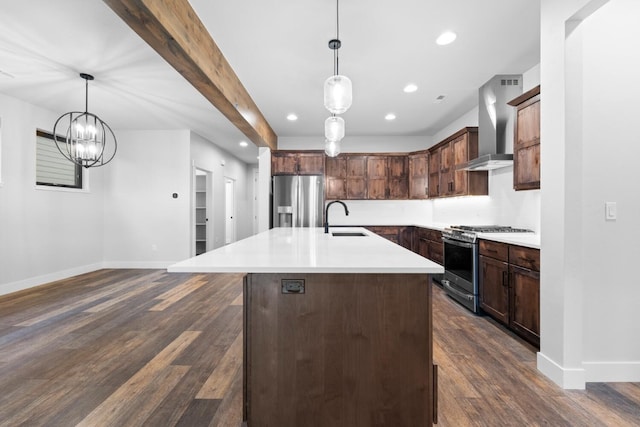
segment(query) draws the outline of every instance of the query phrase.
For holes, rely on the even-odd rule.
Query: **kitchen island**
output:
[[[441,266],[364,229],[339,227],[325,234],[321,228],[276,228],[168,267],[170,272],[246,272],[244,287],[244,418],[249,426],[428,426],[432,424],[436,411],[436,377],[432,359],[431,291],[429,275],[444,272]]]

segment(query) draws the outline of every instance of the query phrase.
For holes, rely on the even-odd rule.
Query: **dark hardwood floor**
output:
[[[157,270],[102,270],[0,298],[0,426],[239,426],[241,421],[242,387],[242,276],[237,274],[171,274]],[[535,350],[485,318],[476,317],[447,298],[438,287],[434,285],[434,360],[439,366],[439,426],[640,426],[640,383],[590,384],[585,391],[564,391],[536,371]]]

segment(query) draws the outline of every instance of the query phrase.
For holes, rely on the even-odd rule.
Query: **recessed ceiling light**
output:
[[[289,114],[288,114],[286,118],[288,119],[286,120],[292,121],[296,121],[298,118],[296,114],[291,113]]]
[[[445,31],[436,39],[436,43],[439,45],[447,45],[456,40],[457,34],[451,31]]]
[[[239,145],[242,147],[247,147],[248,145],[249,144],[245,141],[241,141],[240,143],[239,141]]]
[[[418,88],[416,84],[411,83],[406,85],[403,90],[406,93],[411,93],[416,92]]]
[[[391,121],[396,119],[396,115],[392,113],[388,113],[385,117],[386,120]]]

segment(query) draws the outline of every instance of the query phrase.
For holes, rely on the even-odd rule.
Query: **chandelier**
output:
[[[344,119],[336,116],[347,111],[350,107],[352,103],[352,87],[351,80],[347,77],[339,74],[339,62],[338,51],[341,46],[341,42],[339,38],[339,0],[336,0],[336,38],[329,41],[328,46],[334,53],[334,74],[325,80],[324,87],[324,106],[333,115],[325,120],[325,151],[327,155],[333,157],[339,154],[340,150],[340,142],[345,134],[345,124]]]
[[[114,134],[110,127],[96,115],[88,112],[88,81],[95,79],[92,75],[81,73],[80,77],[85,80],[85,112],[76,111],[65,113],[56,120],[53,130],[54,140],[59,151],[65,158],[76,164],[86,168],[103,166],[111,161],[115,155],[117,148],[117,142]],[[60,125],[60,132],[66,127],[59,138],[57,131]]]

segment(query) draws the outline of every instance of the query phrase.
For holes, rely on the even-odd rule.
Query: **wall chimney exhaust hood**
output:
[[[478,153],[478,158],[470,160],[462,170],[474,171],[491,170],[513,165],[513,136],[515,113],[515,109],[506,103],[522,93],[522,75],[496,75],[479,89]]]

